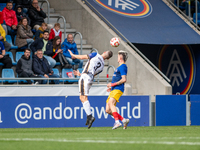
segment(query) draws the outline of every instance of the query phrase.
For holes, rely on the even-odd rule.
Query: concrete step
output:
[[[76,33],[76,29],[66,29],[66,33],[68,34],[69,33]],[[62,29],[61,30],[64,34],[64,29]]]
[[[82,45],[82,48],[85,49],[91,49],[91,51],[93,47],[91,46],[93,45]],[[80,45],[78,43],[77,48],[80,49]]]
[[[57,18],[62,15],[59,15],[61,14],[56,13],[50,13],[50,18]],[[47,15],[48,15],[48,14],[47,13]]]
[[[45,13],[49,12],[48,11],[47,7],[43,6],[43,8],[42,8]],[[55,13],[55,9],[54,8],[50,8],[50,13]]]
[[[55,25],[53,24],[57,23],[57,18],[49,18],[49,19],[49,23]],[[64,30],[64,24],[62,19],[60,19],[59,22],[61,26],[61,30],[63,28]],[[68,23],[66,23],[66,27],[67,29],[71,28],[70,24]],[[47,24],[47,21],[48,19],[46,18],[44,19]]]

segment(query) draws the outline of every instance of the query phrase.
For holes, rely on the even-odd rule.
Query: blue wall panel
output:
[[[190,117],[191,121],[191,125],[200,125],[200,95],[190,95],[191,109],[190,113],[191,113]]]
[[[187,95],[157,95],[156,98],[155,108],[156,114],[156,126],[182,126],[186,125],[186,109],[187,103],[186,105],[187,99]]]

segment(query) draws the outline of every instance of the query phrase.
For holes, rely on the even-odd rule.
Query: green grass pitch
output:
[[[176,126],[172,127],[130,127],[126,130],[119,128],[115,130],[112,130],[112,127],[92,127],[91,129],[83,128],[41,128],[11,129],[0,129],[0,150],[119,150],[141,150],[145,149],[152,150],[200,150],[200,126],[188,126],[190,127],[182,126],[179,127]]]

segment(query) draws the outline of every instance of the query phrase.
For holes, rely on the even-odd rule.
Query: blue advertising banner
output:
[[[190,117],[191,121],[191,125],[200,125],[200,95],[190,95],[191,109],[190,113],[191,113]]]
[[[57,97],[0,97],[0,128],[28,128],[51,127],[85,127],[86,115],[78,96],[70,96],[66,97],[61,96]],[[150,126],[150,119],[151,105],[149,96],[122,96],[120,99],[120,103],[117,104],[117,108],[120,114],[124,117],[130,119],[130,126]],[[115,120],[109,115],[105,111],[106,102],[107,96],[88,96],[91,106],[92,114],[96,119],[94,123],[93,122],[93,127],[99,127],[112,126]]]
[[[187,104],[188,100],[187,95],[157,95],[156,98],[155,106],[156,118],[156,126],[183,126],[187,125],[187,121],[189,121],[185,118],[187,118]]]

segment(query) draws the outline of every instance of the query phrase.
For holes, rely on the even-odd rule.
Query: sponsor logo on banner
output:
[[[25,103],[20,103],[15,109],[15,120],[20,124],[25,124],[29,122],[27,121],[31,119],[38,120],[46,120],[46,119],[50,120],[54,119],[56,120],[65,119],[69,120],[70,119],[83,119],[83,117],[85,114],[83,107],[63,107],[63,103],[59,103],[58,107],[53,108],[49,107],[42,107],[44,108],[39,107],[35,107],[31,108],[31,106],[29,104]],[[127,114],[127,118],[131,119],[132,118],[138,119],[141,118],[141,102],[138,102],[138,105],[132,108],[130,108],[130,102],[127,102],[127,105],[120,108],[117,107],[117,111],[123,116],[125,115],[123,114]],[[91,107],[92,113],[92,115],[99,119],[106,119],[108,118],[108,114],[106,112],[104,107],[100,107],[100,109],[97,107]]]
[[[192,49],[186,45],[181,45],[177,46],[171,45],[173,46],[166,45],[164,46],[163,46],[159,54],[158,62],[158,66],[161,71],[171,80],[171,84],[173,88],[173,94],[178,94],[176,93],[185,94],[189,94],[193,86],[195,79],[196,68],[195,63],[194,55]]]
[[[4,97],[0,97],[0,128],[13,128],[36,127],[85,127],[86,115],[78,96],[69,96],[67,97]],[[120,98],[121,102],[117,106],[117,110],[122,116],[131,120],[130,126],[150,126],[150,100],[149,96],[123,96]],[[106,113],[105,108],[105,103],[108,96],[89,96],[91,107],[92,114],[96,119],[93,125],[94,127],[105,126],[112,126],[114,121],[113,117]]]
[[[151,14],[152,10],[152,6],[151,5],[148,1],[149,0],[93,0],[102,7],[108,10],[118,14],[121,15],[128,17],[137,18],[142,18],[147,16]]]

